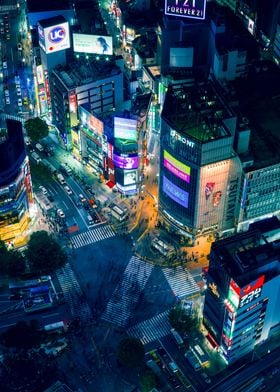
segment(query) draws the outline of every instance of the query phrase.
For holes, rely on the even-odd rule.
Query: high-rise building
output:
[[[207,288],[203,313],[203,322],[208,332],[209,341],[216,346],[227,363],[233,363],[245,355],[251,353],[255,345],[267,339],[279,326],[280,318],[278,308],[280,297],[280,277],[279,273],[280,251],[280,221],[274,217],[252,224],[247,232],[237,234],[226,239],[220,240],[212,244],[207,281]]]
[[[191,87],[172,88],[170,87],[166,95],[161,116],[161,145],[159,183],[159,211],[161,220],[170,228],[193,239],[198,235],[204,234],[216,231],[221,232],[233,229],[238,215],[238,205],[241,171],[241,164],[233,149],[233,145],[236,122],[236,117],[226,105],[224,101],[221,101],[213,83],[210,81],[205,84],[198,84]]]
[[[71,149],[76,147],[72,143],[77,137],[73,129],[78,123],[78,106],[85,103],[89,103],[91,110],[98,114],[104,112],[114,109],[117,105],[123,102],[123,75],[121,70],[114,61],[108,61],[104,60],[89,61],[85,65],[82,61],[74,60],[66,66],[57,67],[52,72],[50,78],[51,86],[52,112],[53,122],[60,131],[60,135],[67,149]]]
[[[21,122],[11,119],[6,119],[6,127],[1,129],[0,138],[0,239],[14,246],[21,246],[25,244],[27,240],[26,234],[30,220],[30,209],[33,199],[29,163],[25,149]]]

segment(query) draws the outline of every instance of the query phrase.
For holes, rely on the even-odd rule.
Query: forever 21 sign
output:
[[[178,16],[191,18],[196,19],[205,19],[206,0],[165,0],[165,14],[168,15]]]

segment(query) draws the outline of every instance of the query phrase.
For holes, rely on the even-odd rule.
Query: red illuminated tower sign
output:
[[[165,14],[168,15],[185,17],[195,19],[201,19],[201,20],[205,19],[206,0],[165,0]]]

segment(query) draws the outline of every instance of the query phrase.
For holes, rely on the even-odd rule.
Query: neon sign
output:
[[[186,17],[194,19],[201,19],[201,20],[205,19],[206,0],[165,0],[165,14],[168,15],[179,16]]]
[[[164,176],[163,177],[163,191],[173,200],[177,203],[186,208],[188,208],[188,199],[189,195],[188,192],[182,190],[182,189],[175,185]]]
[[[171,138],[174,138],[175,140],[187,145],[188,146],[192,148],[195,146],[195,143],[192,141],[186,138],[174,130],[173,131],[171,128],[170,133]]]
[[[179,178],[189,183],[190,181],[190,167],[180,162],[176,159],[170,154],[168,152],[164,150],[164,167],[165,167],[172,173]]]

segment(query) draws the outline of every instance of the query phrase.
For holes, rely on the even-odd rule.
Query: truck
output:
[[[41,162],[41,158],[39,156],[36,152],[32,152],[34,153],[31,153],[31,156],[36,163],[39,164]]]
[[[57,178],[59,182],[61,185],[65,185],[66,184],[66,180],[65,179],[61,173],[58,173],[57,176]]]
[[[39,143],[36,143],[35,147],[39,150],[37,151],[43,152],[44,151],[44,147]]]

